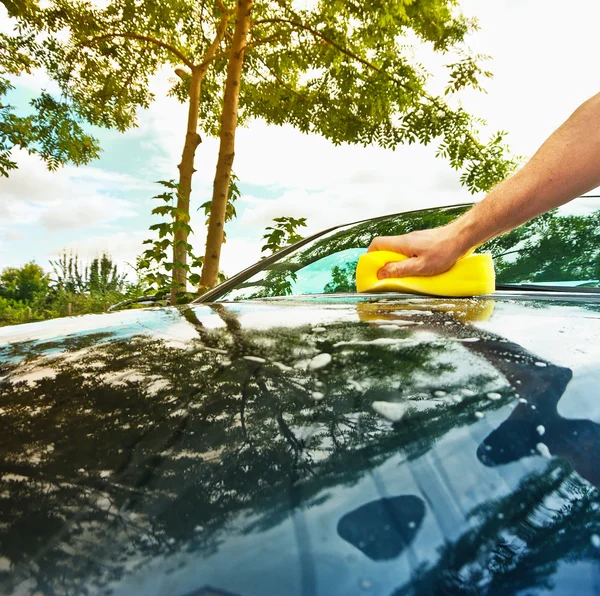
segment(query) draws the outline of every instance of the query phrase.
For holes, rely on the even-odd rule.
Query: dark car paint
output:
[[[4,429],[0,437],[0,591],[18,594],[232,594],[236,595],[467,594],[595,593],[600,581],[599,457],[600,453],[600,298],[596,295],[501,292],[490,298],[450,300],[398,295],[296,297],[95,315],[0,329],[0,412]]]

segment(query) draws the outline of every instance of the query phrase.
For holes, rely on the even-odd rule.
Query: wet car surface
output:
[[[299,267],[285,280],[286,267],[274,267],[281,295],[231,297],[230,292],[263,292],[278,285],[248,277],[207,304],[87,316],[0,329],[0,591],[18,594],[179,594],[183,595],[512,594],[595,594],[600,584],[600,463],[600,294],[575,286],[557,291],[500,290],[491,297],[448,299],[396,294],[360,295],[339,288],[350,279],[336,258],[328,292],[285,293],[315,279]],[[579,262],[578,281],[592,279]]]

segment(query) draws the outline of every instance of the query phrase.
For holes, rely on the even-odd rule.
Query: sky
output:
[[[68,166],[50,173],[38,158],[19,151],[13,155],[20,167],[7,178],[0,178],[0,267],[18,266],[33,260],[44,267],[65,250],[74,252],[86,261],[106,251],[126,270],[143,248],[142,241],[150,236],[148,226],[161,220],[149,213],[158,203],[150,198],[161,191],[155,181],[176,178],[186,121],[186,107],[166,95],[170,73],[164,72],[152,82],[157,101],[139,116],[139,127],[124,133],[96,129],[103,150],[101,158],[84,167]],[[222,268],[229,276],[258,260],[264,228],[277,216],[307,217],[307,234],[330,226],[409,209],[461,203],[476,199],[459,182],[460,174],[435,155],[435,147],[407,146],[391,151],[375,147],[337,146],[316,135],[304,135],[290,127],[273,127],[258,121],[237,130],[234,168],[243,195],[236,205],[238,217],[226,228],[227,240],[222,253]],[[598,59],[597,24],[600,20],[600,4],[595,0],[573,0],[567,5],[556,0],[460,0],[461,11],[478,19],[481,28],[466,41],[473,50],[493,57],[486,65],[495,77],[483,83],[487,93],[469,91],[460,95],[465,109],[487,121],[486,131],[505,130],[512,154],[528,158],[577,106],[600,90],[596,77]],[[192,197],[192,241],[198,254],[203,254],[205,237],[203,214],[195,209],[210,198],[218,149],[217,139],[204,138],[197,152]],[[34,76],[20,77],[11,101],[22,106],[42,89],[52,90],[54,85],[38,72]],[[445,60],[424,50],[419,56],[434,75],[432,90],[443,88],[446,79],[436,76]],[[8,20],[0,13],[0,22]]]

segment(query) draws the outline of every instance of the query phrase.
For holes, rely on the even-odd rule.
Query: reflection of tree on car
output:
[[[14,345],[5,350],[6,378],[0,381],[0,402],[7,431],[0,436],[1,462],[0,554],[15,566],[0,586],[7,590],[26,580],[38,591],[74,591],[90,577],[101,587],[123,576],[133,566],[183,551],[205,556],[217,551],[232,530],[253,534],[278,525],[291,514],[327,502],[334,487],[351,487],[378,465],[399,454],[408,460],[426,454],[444,434],[476,423],[475,412],[492,412],[516,397],[514,389],[499,372],[482,373],[480,367],[456,366],[439,358],[457,346],[467,364],[487,355],[470,348],[479,342],[460,343],[463,337],[477,338],[493,352],[495,338],[468,325],[460,325],[452,310],[434,309],[434,301],[412,316],[383,303],[371,303],[371,314],[391,322],[409,319],[413,324],[389,330],[372,319],[363,323],[336,321],[320,332],[307,325],[243,329],[233,309],[222,304],[211,307],[225,325],[207,329],[191,307],[182,312],[198,331],[198,339],[183,348],[146,337],[110,341],[108,336]],[[374,411],[375,401],[404,406],[407,412],[392,424]],[[440,374],[452,370],[461,377],[453,384],[445,384],[443,396],[438,395]],[[534,357],[523,351],[518,353],[524,375],[534,364]],[[331,362],[322,368],[310,366],[315,355],[332,354]],[[41,368],[47,375],[32,381],[20,378]],[[417,335],[429,325],[439,332],[429,337]],[[49,360],[42,357],[57,349],[66,352]],[[238,522],[243,513],[254,514],[245,523]],[[579,548],[570,537],[564,548]]]
[[[561,215],[560,210],[554,210],[534,219],[509,233],[489,241],[481,249],[493,252],[498,284],[507,284],[525,282],[542,284],[555,281],[580,282],[572,285],[597,286],[600,280],[600,212],[596,211],[586,215]]]
[[[315,240],[286,258],[273,264],[272,269],[268,268],[265,276],[261,279],[252,280],[243,285],[249,288],[260,288],[256,293],[249,292],[247,296],[252,298],[285,295],[291,294],[296,272],[333,254],[352,249],[366,249],[372,238],[384,234],[402,234],[415,230],[444,225],[467,210],[464,207],[408,212],[401,215],[384,217],[342,227]],[[350,267],[338,267],[338,280],[331,289],[332,292],[340,292],[334,287],[354,287],[354,270]],[[322,287],[318,291],[326,291]]]
[[[593,537],[600,533],[600,521],[598,517],[599,494],[579,477],[563,459],[550,461],[542,473],[532,473],[522,481],[516,489],[504,498],[484,503],[469,513],[474,525],[456,541],[444,545],[435,564],[421,567],[409,584],[398,588],[392,596],[427,594],[438,595],[445,594],[513,594],[534,589],[553,589],[552,577],[562,561],[574,562],[598,560],[598,552]],[[552,501],[552,509],[545,505]]]
[[[430,568],[422,567],[409,586],[397,590],[394,594],[506,594],[534,588],[549,587],[559,560],[593,560],[598,557],[594,538],[600,531],[600,521],[597,516],[600,484],[596,463],[600,452],[600,425],[588,420],[569,420],[557,415],[557,405],[572,377],[570,370],[536,358],[521,347],[504,339],[483,334],[476,342],[467,342],[467,348],[490,362],[520,393],[519,403],[507,420],[484,440],[477,450],[478,458],[487,466],[497,466],[537,454],[539,444],[543,444],[552,454],[565,459],[552,461],[543,473],[531,473],[512,494],[495,502],[484,503],[468,514],[478,522],[474,529],[466,532],[457,541],[442,547],[440,559]],[[452,329],[453,336],[479,335],[474,328]],[[551,510],[544,506],[548,499],[555,501]],[[386,310],[394,320],[393,306]]]
[[[442,210],[431,210],[385,217],[347,226],[329,233],[267,267],[260,276],[242,284],[239,288],[248,288],[237,297],[255,298],[296,294],[355,292],[355,275],[357,256],[351,250],[366,249],[374,237],[405,234],[412,231],[445,225],[467,210],[463,206]],[[596,211],[586,215],[567,215],[555,210],[538,217],[504,235],[487,242],[478,251],[491,253],[494,258],[498,284],[569,282],[573,285],[597,286],[600,282],[600,212]],[[304,270],[312,274],[318,263],[329,270],[329,279],[319,287],[298,283],[298,275]],[[344,251],[348,251],[346,261],[328,265],[325,260],[334,255],[344,256]]]

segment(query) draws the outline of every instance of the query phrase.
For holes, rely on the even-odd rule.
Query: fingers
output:
[[[377,237],[372,240],[367,250],[367,252],[386,250],[399,253],[401,254],[405,254],[402,248],[404,243],[401,240],[402,236],[392,236],[390,237]]]
[[[421,272],[421,264],[418,258],[414,257],[401,262],[394,262],[388,263],[378,271],[377,275],[378,279],[396,278],[417,275]]]
[[[371,241],[371,242],[367,250],[367,252],[377,251],[378,250],[382,250],[379,245],[383,238],[377,237]]]

